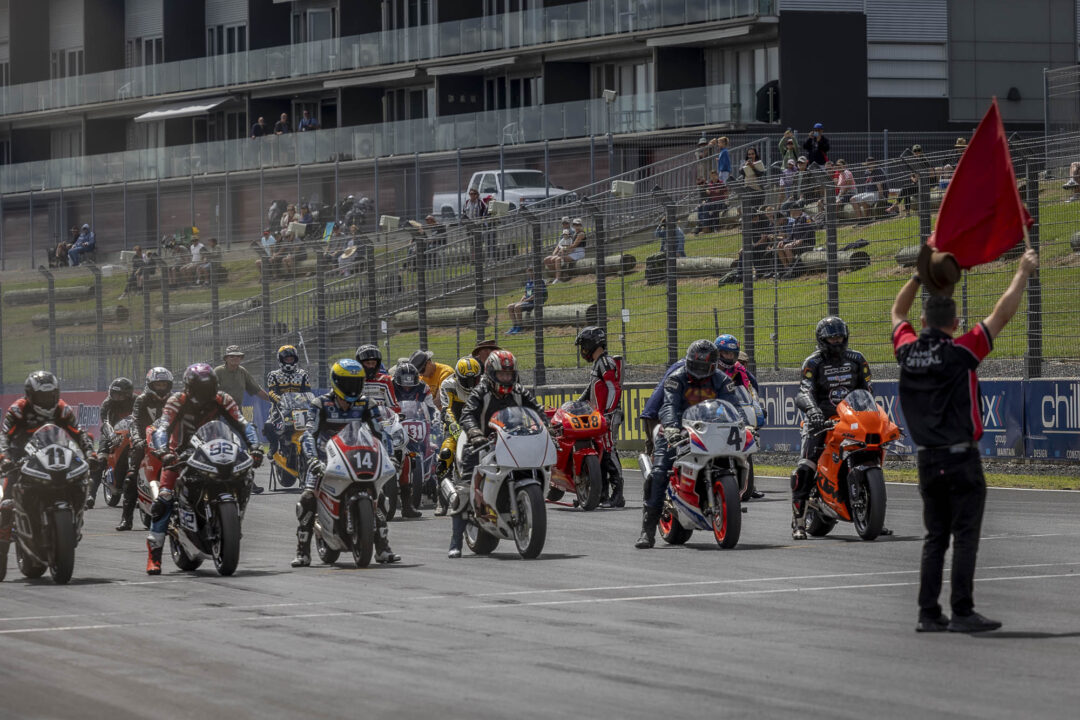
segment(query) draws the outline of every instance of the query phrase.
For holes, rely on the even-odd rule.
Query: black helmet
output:
[[[606,349],[606,333],[602,328],[595,326],[589,326],[582,329],[578,334],[575,340],[575,345],[579,346],[582,357],[588,360],[597,347],[602,347]]]
[[[158,366],[150,369],[147,373],[144,386],[145,392],[154,394],[163,399],[167,397],[172,391],[174,379],[172,374],[167,368]]]
[[[58,380],[52,373],[44,370],[39,370],[30,374],[24,384],[25,396],[35,412],[45,417],[52,413],[58,405],[60,393]]]
[[[818,349],[825,357],[841,358],[847,349],[849,333],[846,324],[839,316],[829,316],[819,321],[815,333]],[[842,342],[835,344],[829,343],[828,339],[837,337],[842,338]]]
[[[419,372],[413,364],[407,361],[401,361],[395,366],[393,377],[394,383],[399,386],[407,388],[413,388],[418,386],[420,382]]]
[[[218,386],[217,377],[213,369],[207,363],[197,363],[188,367],[185,372],[183,378],[185,395],[196,405],[206,405],[216,397]]]
[[[367,380],[374,380],[378,372],[378,368],[382,361],[382,356],[380,351],[376,345],[370,344],[360,345],[355,354],[356,361],[360,363],[363,368]],[[363,364],[369,360],[374,360],[376,364],[373,368],[368,368]]]
[[[718,356],[718,352],[714,343],[708,340],[703,339],[692,342],[686,353],[685,364],[688,376],[700,380],[708,377],[714,373]]]
[[[115,401],[129,400],[133,397],[134,387],[132,381],[125,377],[118,377],[111,382],[108,391],[109,398]]]

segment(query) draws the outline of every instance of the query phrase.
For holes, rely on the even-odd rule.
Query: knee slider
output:
[[[296,506],[296,510],[297,518],[301,525],[306,526],[314,522],[316,507],[316,499],[314,491],[310,489],[306,489],[301,493]]]

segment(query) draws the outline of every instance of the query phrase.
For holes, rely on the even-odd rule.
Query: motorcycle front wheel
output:
[[[214,514],[217,525],[217,536],[212,545],[212,554],[216,569],[223,576],[229,576],[234,573],[238,565],[240,546],[240,522],[238,509],[235,503],[224,502],[218,504]]]
[[[726,549],[734,548],[738,543],[741,532],[741,507],[740,492],[737,480],[731,475],[723,475],[719,481],[714,484],[714,493],[717,505],[714,509],[712,520],[713,531],[717,544]]]
[[[528,485],[517,490],[516,497],[518,517],[518,523],[514,530],[514,540],[520,555],[525,559],[532,559],[540,556],[546,537],[546,508],[541,490],[538,485]]]
[[[579,506],[585,511],[592,511],[599,505],[602,489],[602,477],[599,457],[595,455],[590,455],[585,458],[582,468],[582,475],[575,477],[575,487]]]
[[[26,577],[32,579],[36,579],[43,575],[47,568],[44,564],[40,564],[27,553],[23,551],[20,544],[16,542],[16,561],[21,574]]]
[[[876,539],[880,534],[883,527],[886,509],[886,490],[881,467],[871,467],[864,472],[861,478],[856,478],[851,481],[849,491],[852,519],[857,533],[863,540],[870,541]]]
[[[112,484],[111,470],[109,470],[110,476],[106,481],[102,483],[102,487],[103,497],[108,507],[117,507],[122,498],[122,490],[113,491]]]
[[[53,581],[57,584],[67,584],[70,580],[73,573],[75,557],[75,530],[73,512],[69,509],[55,510],[52,516],[53,547],[52,558],[49,569]]]
[[[358,568],[369,567],[374,550],[375,520],[374,508],[369,498],[365,496],[354,499],[354,534],[352,540],[352,551],[355,563]]]

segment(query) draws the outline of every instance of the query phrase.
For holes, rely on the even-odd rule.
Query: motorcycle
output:
[[[246,444],[225,421],[216,420],[205,424],[197,430],[182,461],[183,469],[176,481],[175,495],[176,501],[167,532],[173,561],[181,571],[195,571],[207,557],[212,558],[218,573],[223,576],[233,575],[239,562],[242,517],[250,495],[253,461],[246,448]]]
[[[750,470],[749,458],[758,448],[756,434],[747,426],[744,412],[725,400],[710,400],[686,409],[682,419],[683,439],[674,445],[676,456],[669,479],[659,524],[660,533],[665,542],[677,545],[686,544],[695,529],[711,530],[718,545],[726,549],[734,548],[740,539],[742,514],[740,485],[746,482]],[[639,456],[639,466],[646,477],[652,470],[651,459],[643,454]]]
[[[550,467],[557,459],[557,450],[540,417],[529,408],[509,407],[494,413],[488,424],[495,436],[481,448],[480,458],[471,482],[470,503],[464,511],[466,521],[465,542],[473,553],[480,555],[490,554],[496,549],[501,539],[513,539],[521,558],[530,559],[540,556],[546,537],[546,507],[543,499]],[[458,444],[459,464],[466,443]]]
[[[867,390],[860,389],[851,392],[836,406],[838,417],[827,430],[825,445],[818,462],[815,486],[811,493],[806,515],[806,530],[811,535],[819,537],[827,535],[840,520],[853,523],[860,538],[869,541],[878,537],[884,525],[887,500],[882,468],[886,445],[898,439],[901,432]]]
[[[425,485],[434,477],[436,458],[441,446],[442,434],[440,425],[435,418],[431,417],[424,403],[416,401],[400,401],[401,425],[404,432],[405,442],[399,473],[399,493],[410,497],[414,507],[419,508]],[[388,497],[388,520],[392,518],[397,509],[398,499]]]
[[[52,424],[45,424],[33,434],[25,447],[13,495],[15,505],[14,537],[18,569],[26,578],[38,578],[48,569],[55,584],[67,584],[73,575],[76,547],[80,541],[90,468],[79,447],[67,432]]]
[[[102,489],[104,500],[109,507],[116,507],[122,499],[124,482],[128,469],[128,460],[130,456],[131,442],[131,434],[134,429],[134,421],[130,416],[121,420],[113,426],[113,436],[109,452],[105,459],[107,465],[102,477]]]
[[[603,450],[600,439],[607,433],[607,421],[599,411],[586,401],[575,400],[564,403],[558,410],[547,410],[557,448],[557,459],[551,470],[551,487],[547,494],[548,501],[559,501],[566,491],[575,494],[574,504],[586,511],[594,510],[599,504],[602,491],[602,477],[600,459]]]
[[[301,442],[311,410],[311,403],[314,398],[313,393],[285,393],[272,412],[276,413],[279,440],[278,449],[271,459],[270,470],[270,489],[275,491],[278,487],[291,488],[296,484],[303,470]]]
[[[383,443],[375,438],[364,422],[356,421],[348,424],[326,444],[326,468],[317,490],[317,514],[314,526],[314,534],[317,554],[323,563],[334,564],[342,551],[351,551],[357,567],[368,567],[373,554],[375,533],[375,501],[383,487],[397,476],[397,470],[386,454]]]

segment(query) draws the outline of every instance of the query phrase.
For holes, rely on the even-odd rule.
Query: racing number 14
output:
[[[355,467],[369,470],[373,470],[373,461],[371,452],[367,451],[356,452],[353,459]]]

